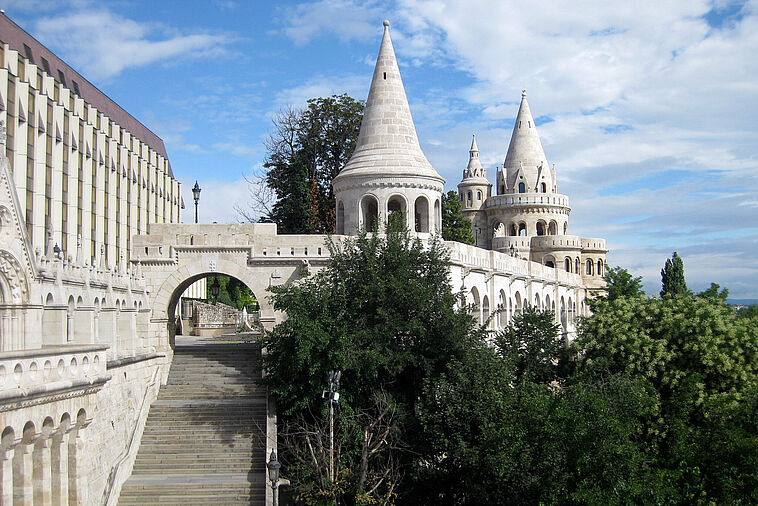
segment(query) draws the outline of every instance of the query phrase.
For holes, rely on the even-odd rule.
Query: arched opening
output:
[[[571,263],[572,263],[570,258],[565,258],[564,263],[566,272],[571,272]]]
[[[548,235],[557,235],[557,223],[554,221],[550,221],[549,225],[548,226]]]
[[[597,275],[602,276],[604,276],[604,265],[602,260],[600,259],[598,259],[597,264]]]
[[[593,274],[593,263],[591,259],[587,259],[586,261],[585,270],[585,275],[589,276]]]
[[[563,234],[566,235],[567,233],[567,222],[564,222],[563,229]]]
[[[406,207],[405,199],[398,195],[394,195],[388,200],[387,207],[387,212],[388,218],[396,213],[398,213],[403,217],[403,221],[405,221]]]
[[[428,233],[429,231],[429,203],[426,197],[420,196],[415,201],[415,232]]]
[[[344,215],[345,211],[344,207],[344,203],[340,200],[337,204],[336,223],[336,233],[342,236],[345,232]]]
[[[546,183],[542,182],[544,183],[541,183],[541,191],[542,193],[546,193]]]
[[[542,307],[541,308],[541,303],[539,295],[540,294],[536,294],[535,297],[535,302],[534,300],[535,308],[539,311],[541,311]]]
[[[469,191],[467,193],[467,207],[471,207],[472,205],[472,193],[473,192]]]
[[[516,224],[511,224],[509,228],[509,236],[517,236],[518,234]]]
[[[435,233],[441,233],[441,204],[439,199],[436,198],[434,207],[435,227]]]
[[[543,221],[538,221],[536,225],[536,231],[538,236],[542,236],[545,235],[546,228],[545,226],[545,222]]]
[[[518,193],[524,193],[526,192],[526,188],[524,183],[522,182],[521,181],[518,185]]]
[[[65,332],[66,338],[66,342],[70,343],[74,341],[74,331],[75,327],[74,322],[76,307],[75,301],[73,296],[69,296],[67,304],[66,321],[66,328]]]
[[[527,228],[525,223],[521,222],[519,225],[518,235],[523,237],[527,236]]]
[[[486,323],[489,328],[490,324],[491,323],[487,323],[489,318],[490,314],[490,307],[488,295],[484,295],[482,301],[482,324]]]
[[[253,291],[247,284],[235,277],[223,274],[200,275],[192,278],[194,283],[199,279],[206,279],[206,294],[198,298],[181,298],[182,309],[181,315],[177,315],[175,322],[175,335],[206,337],[215,337],[258,329],[260,318],[260,304]]]
[[[546,293],[545,298],[544,310],[547,311],[551,310],[551,300],[549,295],[547,294]]]
[[[522,306],[522,301],[521,294],[517,291],[515,294],[515,314],[519,314],[521,312]]]
[[[481,190],[477,190],[477,201],[481,201],[482,199],[482,194]]]
[[[575,312],[575,307],[571,297],[569,297],[568,302],[568,322],[573,324]]]
[[[55,306],[53,294],[48,292],[45,299],[42,316],[42,341],[44,345],[56,345],[63,344],[61,337],[63,331],[61,323],[59,320],[59,312]]]
[[[378,200],[372,195],[365,195],[361,201],[361,214],[362,220],[361,224],[362,228],[368,231],[375,231],[378,227]]]
[[[578,274],[580,273],[580,260],[578,256],[575,260],[575,265],[574,272]]]
[[[561,297],[560,302],[560,322],[563,334],[566,334],[568,327],[568,319],[565,300],[564,297]]]
[[[478,291],[476,287],[472,287],[469,294],[469,312],[476,320],[480,325],[482,320],[481,321],[480,299]]]
[[[499,309],[498,320],[498,327],[502,328],[506,326],[507,320],[507,309],[505,295],[505,293],[502,289],[499,294],[498,309]]]

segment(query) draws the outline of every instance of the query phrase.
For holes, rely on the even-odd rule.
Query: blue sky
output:
[[[185,219],[191,219],[191,186],[197,179],[203,189],[200,204],[201,221],[238,221],[235,208],[248,200],[246,177],[260,170],[272,117],[286,106],[302,106],[308,98],[346,92],[361,100],[366,97],[385,18],[392,21],[391,33],[423,150],[453,190],[466,165],[471,136],[474,132],[490,179],[504,159],[522,88],[526,88],[549,162],[556,163],[560,191],[571,198],[570,233],[608,239],[610,265],[621,265],[643,278],[649,294],[659,291],[661,265],[675,249],[684,258],[688,284],[699,291],[714,281],[729,288],[733,298],[758,298],[758,1],[644,1],[640,2],[574,1],[518,2],[499,0],[438,1],[406,0],[375,2],[324,0],[312,2],[212,1],[130,1],[0,0],[7,14],[164,139],[175,175],[184,185]]]

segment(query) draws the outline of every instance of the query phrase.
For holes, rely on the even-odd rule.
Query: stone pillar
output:
[[[85,453],[85,441],[82,433],[87,424],[78,425],[69,438],[68,451],[68,499],[70,505],[87,505],[87,479],[84,467]]]
[[[33,439],[36,439],[36,435],[32,438],[25,437],[17,447],[14,453],[13,470],[13,506],[33,506]]]
[[[13,472],[14,446],[0,449],[0,504],[7,505],[13,504]]]
[[[64,506],[68,504],[69,493],[68,486],[68,469],[69,459],[68,450],[70,425],[67,423],[61,425],[52,437],[51,459],[52,467],[52,504],[57,505]]]
[[[40,505],[47,506],[52,504],[51,490],[52,486],[51,472],[52,468],[51,461],[51,444],[50,431],[43,428],[43,432],[34,444],[33,456],[34,506]]]

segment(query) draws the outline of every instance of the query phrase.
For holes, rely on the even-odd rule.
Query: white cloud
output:
[[[292,106],[297,108],[305,106],[308,99],[319,97],[327,97],[332,95],[345,93],[358,100],[364,100],[367,96],[371,78],[364,75],[356,75],[334,76],[316,75],[299,85],[290,88],[284,89],[277,93],[275,100],[276,109],[274,113],[283,107]]]
[[[128,68],[144,66],[160,62],[171,63],[180,58],[212,56],[221,54],[229,40],[229,36],[203,33],[179,34],[161,25],[140,23],[105,10],[87,10],[39,19],[35,24],[34,35],[45,44],[54,48],[65,60],[90,79],[97,81],[113,78]]]
[[[349,0],[321,0],[316,2],[306,3],[285,9],[286,25],[282,31],[297,44],[302,45],[327,33],[333,33],[341,40],[345,41],[354,39],[363,40],[369,39],[373,36],[377,21],[381,15],[381,3],[372,1],[359,3]]]

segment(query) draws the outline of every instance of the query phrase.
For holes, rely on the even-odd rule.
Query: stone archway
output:
[[[266,274],[258,270],[254,270],[225,259],[216,259],[211,262],[200,260],[184,265],[171,274],[161,285],[155,293],[152,301],[153,315],[153,320],[166,318],[169,342],[172,347],[175,331],[173,324],[179,299],[184,290],[197,280],[212,275],[224,275],[236,278],[247,286],[257,298],[260,306],[261,320],[265,327],[271,327],[278,319],[268,299],[267,289],[271,284],[273,272]]]

